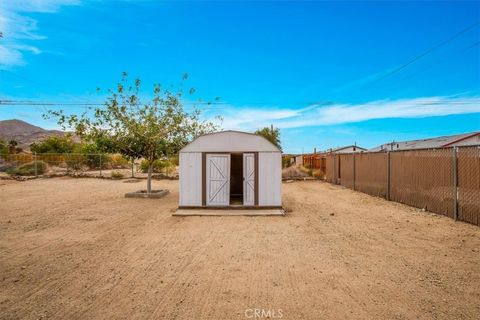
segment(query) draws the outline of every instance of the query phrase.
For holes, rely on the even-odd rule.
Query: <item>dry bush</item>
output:
[[[14,175],[25,176],[34,176],[36,172],[39,176],[40,175],[44,174],[47,170],[48,166],[45,162],[41,161],[37,161],[36,163],[34,162],[30,162],[22,165],[18,167],[7,170],[7,173]]]
[[[323,179],[325,178],[325,174],[319,169],[315,169],[314,171],[313,169],[312,176],[315,178],[319,179]]]
[[[111,178],[114,179],[120,179],[124,177],[124,176],[120,171],[116,170],[114,171],[112,171],[111,174]]]
[[[130,168],[131,166],[131,162],[129,161],[120,154],[112,154],[110,158],[110,162],[111,168],[117,169],[121,169]]]
[[[309,175],[307,170],[301,166],[292,166],[282,170],[282,178],[287,179],[291,179],[308,177]]]

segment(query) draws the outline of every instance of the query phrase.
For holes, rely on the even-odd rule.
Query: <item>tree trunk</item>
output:
[[[134,160],[132,160],[131,174],[131,178],[134,178]]]
[[[151,182],[153,166],[153,161],[150,161],[148,169],[147,187],[147,193],[150,194],[151,192]]]

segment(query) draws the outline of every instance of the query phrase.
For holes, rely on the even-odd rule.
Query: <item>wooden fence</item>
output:
[[[319,156],[325,159],[325,178],[328,182],[340,185],[372,195],[383,197],[390,200],[406,204],[480,226],[480,145],[471,147],[461,147],[434,149],[401,151],[366,153],[334,154],[323,154]]]
[[[317,153],[319,154],[307,154],[303,155],[303,166],[315,169],[325,170],[325,158],[323,154]]]

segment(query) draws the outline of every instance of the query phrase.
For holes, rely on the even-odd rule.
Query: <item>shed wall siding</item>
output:
[[[179,194],[179,198],[180,206],[202,206],[202,153],[198,152],[196,153],[180,153],[179,162],[180,171],[179,174],[180,187]]]
[[[258,152],[259,160],[259,206],[282,206],[281,199],[281,152]]]

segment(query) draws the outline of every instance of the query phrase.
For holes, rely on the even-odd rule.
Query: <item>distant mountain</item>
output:
[[[0,121],[0,138],[7,141],[14,140],[18,142],[18,146],[24,150],[29,150],[30,146],[32,143],[46,138],[53,135],[65,135],[66,133],[62,131],[56,130],[46,130],[23,121],[15,119],[10,120],[6,120]]]

